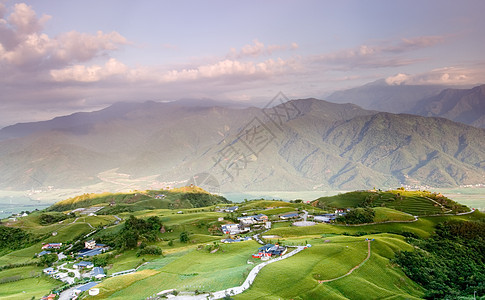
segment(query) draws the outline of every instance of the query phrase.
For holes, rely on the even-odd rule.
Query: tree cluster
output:
[[[65,214],[61,213],[44,213],[39,216],[39,223],[42,225],[47,225],[62,221],[63,220],[67,219],[67,217]]]
[[[136,254],[137,258],[138,257],[141,255],[162,255],[162,250],[160,247],[152,245],[153,246],[147,246],[140,249]]]
[[[192,207],[196,208],[205,207],[222,203],[232,203],[224,197],[221,196],[204,193],[186,193],[182,195],[181,200],[185,200],[189,202],[190,203]]]
[[[29,245],[31,239],[31,235],[25,231],[19,228],[0,226],[0,249],[7,249],[14,250],[25,247]]]
[[[375,211],[371,208],[368,207],[364,208],[357,208],[349,210],[346,215],[338,217],[336,222],[340,222],[348,224],[357,224],[372,223],[374,220],[375,215]]]
[[[485,295],[485,222],[469,221],[451,221],[437,225],[435,234],[427,240],[412,238],[408,241],[415,245],[415,250],[411,252],[406,251],[397,253],[394,261],[401,266],[406,275],[423,286],[426,290],[426,298],[434,299],[445,298],[457,298],[463,296],[471,296],[476,292],[478,297]]]
[[[121,248],[132,249],[138,247],[138,241],[156,241],[158,237],[157,236],[160,231],[162,224],[160,217],[154,216],[150,217],[146,220],[137,218],[131,215],[125,222],[121,231],[116,240],[116,246]]]

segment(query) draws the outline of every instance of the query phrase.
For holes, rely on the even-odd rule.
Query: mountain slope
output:
[[[335,92],[326,98],[327,101],[338,103],[352,103],[360,106],[366,109],[395,113],[409,112],[416,104],[420,100],[436,95],[446,87],[435,85],[389,85],[383,80],[379,80],[360,87]]]
[[[70,120],[71,116],[64,119],[70,125],[69,130],[54,128],[36,132],[36,123],[21,126],[31,129],[28,134],[0,142],[0,189],[29,189],[33,187],[80,187],[101,182],[100,172],[116,169],[129,181],[148,176],[156,182],[178,182],[182,184],[202,174],[211,180],[213,190],[230,191],[263,190],[359,189],[373,187],[393,187],[400,184],[442,186],[483,183],[485,179],[485,130],[468,126],[443,119],[369,111],[352,104],[337,104],[315,99],[299,99],[270,108],[188,107],[174,104],[149,102],[135,105],[120,113],[94,121],[94,117],[88,115],[89,122],[80,124]]]
[[[419,115],[433,117],[441,117],[477,127],[485,128],[485,84],[471,89],[447,89],[435,96],[421,100],[416,105],[410,112]]]

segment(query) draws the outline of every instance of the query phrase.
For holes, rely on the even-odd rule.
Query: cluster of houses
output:
[[[279,256],[283,255],[287,252],[287,248],[286,247],[275,244],[266,244],[258,249],[258,253],[251,256],[254,258],[259,258],[263,260],[268,259],[274,256]]]
[[[80,258],[89,257],[101,254],[110,249],[109,248],[109,247],[103,244],[96,243],[96,241],[94,240],[90,240],[85,242],[85,248],[78,253],[77,257]]]
[[[258,227],[264,226],[265,228],[270,229],[271,227],[271,222],[268,222],[268,217],[262,213],[257,215],[245,216],[239,217],[236,219],[240,222],[237,224],[234,223],[230,224],[225,224],[221,225],[221,229],[224,234],[235,235],[248,232],[251,230],[251,226]]]

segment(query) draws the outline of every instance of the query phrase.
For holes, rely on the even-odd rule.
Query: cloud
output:
[[[53,80],[59,82],[71,81],[82,82],[96,82],[107,79],[113,76],[126,74],[128,68],[122,63],[111,57],[104,66],[95,65],[88,67],[81,65],[76,65],[59,70],[51,70],[50,74]]]
[[[410,76],[406,74],[400,73],[394,76],[387,77],[385,80],[388,85],[400,85],[404,83],[410,79]]]
[[[248,44],[242,47],[239,51],[235,48],[231,48],[230,53],[226,56],[231,59],[239,59],[247,57],[258,57],[264,55],[268,56],[274,53],[274,52],[299,49],[298,43],[293,42],[289,45],[275,45],[277,44],[265,46],[265,44],[256,39],[255,39],[252,44]]]
[[[483,68],[479,67],[474,68],[454,67],[444,67],[413,75],[400,73],[394,76],[387,77],[385,80],[389,85],[465,85],[469,84],[471,85],[485,82],[485,72]]]
[[[6,19],[2,17],[0,20],[0,63],[5,67],[9,67],[18,71],[25,70],[31,71],[36,70],[40,71],[55,68],[63,67],[73,63],[87,61],[104,54],[108,51],[116,50],[121,45],[128,44],[127,40],[117,32],[105,33],[98,31],[96,35],[81,33],[74,31],[64,33],[56,37],[52,38],[42,32],[44,24],[52,17],[45,15],[38,18],[31,6],[21,3],[15,5],[12,12]],[[6,14],[4,7],[2,15]]]
[[[401,42],[396,45],[387,46],[382,48],[382,52],[389,52],[400,53],[415,50],[431,47],[443,43],[446,39],[442,36],[420,36],[422,37],[406,38],[401,39]]]
[[[368,45],[364,44],[357,47],[314,56],[310,58],[313,62],[335,65],[338,69],[343,70],[355,68],[380,68],[404,66],[422,62],[424,58],[413,58],[397,56],[395,55],[433,46],[443,42],[445,38],[438,36],[423,36],[406,39],[404,37],[400,42],[386,45]]]

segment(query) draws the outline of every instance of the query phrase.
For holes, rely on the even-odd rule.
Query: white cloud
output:
[[[386,83],[393,85],[399,85],[403,84],[410,85],[452,85],[457,85],[476,84],[485,82],[485,72],[481,67],[474,68],[452,67],[446,67],[430,70],[430,71],[412,75],[406,74],[399,74],[386,78]]]
[[[116,75],[124,75],[129,69],[122,63],[111,57],[104,66],[95,65],[88,67],[81,65],[76,65],[59,70],[51,70],[50,73],[51,76],[54,81],[63,82],[67,81],[86,82],[95,82],[108,79],[109,78]]]
[[[15,5],[10,15],[5,19],[0,19],[0,63],[6,64],[6,66],[19,67],[30,71],[34,69],[47,69],[63,67],[72,63],[88,61],[108,51],[116,50],[119,45],[123,45],[128,43],[126,39],[117,32],[105,33],[98,31],[96,35],[81,33],[74,31],[64,33],[55,38],[51,38],[42,32],[44,23],[51,18],[50,16],[44,15],[38,18],[31,6],[21,3]]]
[[[239,59],[247,57],[258,57],[264,55],[268,56],[278,51],[294,50],[299,48],[297,43],[293,42],[289,45],[277,45],[277,44],[265,46],[265,44],[256,39],[255,39],[252,44],[248,44],[242,47],[240,51],[234,48],[231,48],[231,52],[226,56],[231,59]]]
[[[389,85],[400,85],[404,83],[410,79],[410,76],[406,74],[400,73],[394,76],[391,76],[385,79],[386,83]]]

